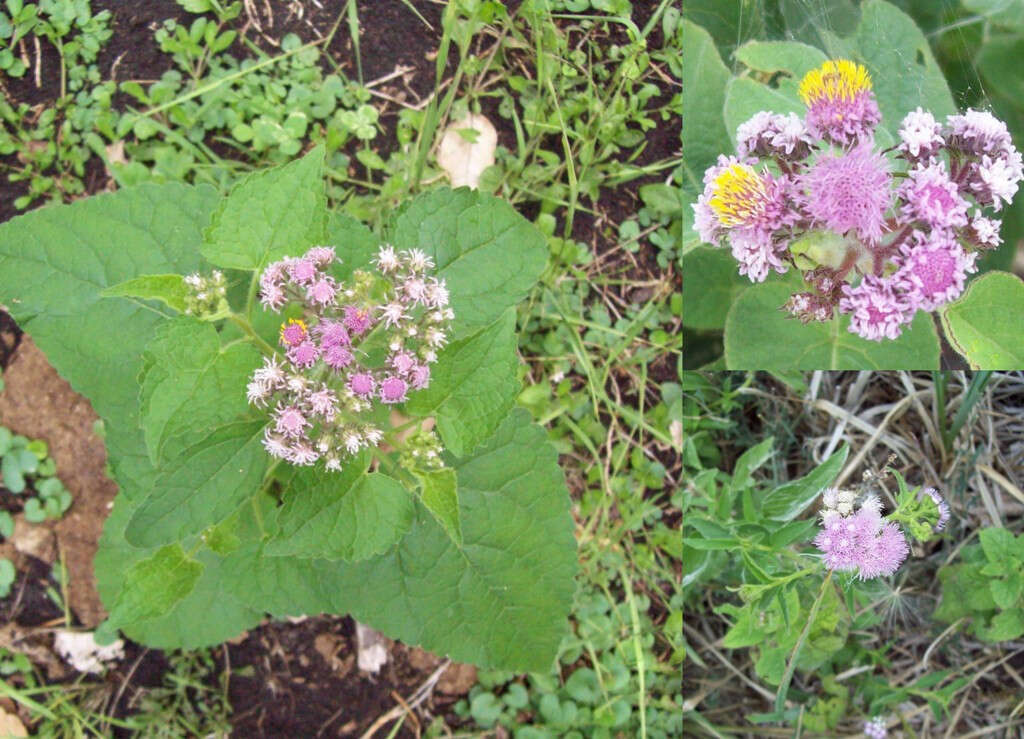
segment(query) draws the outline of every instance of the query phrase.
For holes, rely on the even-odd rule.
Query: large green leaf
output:
[[[238,183],[213,215],[210,226],[204,231],[203,256],[212,263],[222,267],[246,270],[256,270],[281,257],[300,254],[313,245],[323,243],[326,235],[327,213],[323,180],[324,150],[318,147],[301,159],[275,168],[253,172]]]
[[[1004,26],[1019,31],[1024,31],[1024,0],[962,0],[964,8],[970,11],[984,16],[994,24]],[[992,43],[996,39],[987,39],[982,49]],[[1014,60],[1011,68],[1018,66],[1018,60]]]
[[[211,428],[237,419],[248,414],[249,409],[244,390],[252,370],[260,363],[261,354],[249,343],[237,342],[222,347],[218,333],[212,324],[189,318],[178,318],[160,325],[146,348],[146,364],[140,392],[141,420],[151,461],[157,463],[168,439],[195,432],[206,432]]]
[[[789,76],[798,85],[806,73],[821,66],[828,58],[820,49],[803,43],[791,41],[750,41],[737,49],[735,55],[737,59],[751,69],[770,74],[782,72]]]
[[[451,343],[441,351],[433,368],[430,386],[413,394],[406,404],[406,410],[417,417],[436,416],[439,433],[447,448],[457,456],[463,456],[493,433],[514,403],[521,386],[516,374],[518,360],[516,355],[515,312],[509,308],[495,323],[469,338]]]
[[[849,447],[844,444],[840,449],[812,471],[802,478],[779,486],[768,493],[762,500],[762,514],[769,519],[783,521],[791,521],[812,503],[816,498],[838,475],[848,456]]]
[[[944,76],[932,54],[928,41],[912,19],[896,7],[882,0],[867,0],[862,7],[861,18],[853,38],[855,53],[870,72],[874,91],[882,114],[882,125],[893,137],[897,136],[901,121],[907,113],[919,106],[932,112],[939,121],[957,111]]]
[[[682,86],[684,98],[685,121],[683,127],[683,146],[685,170],[689,176],[688,188],[695,191],[702,190],[701,180],[705,170],[715,162],[719,154],[725,153],[730,146],[729,137],[722,115],[725,85],[730,76],[708,32],[690,21],[683,20],[683,77]]]
[[[165,274],[163,275],[146,275],[134,278],[105,289],[101,294],[106,297],[121,297],[159,300],[178,312],[183,313],[186,309],[186,300],[189,290],[182,275],[176,274]]]
[[[179,541],[199,533],[225,519],[257,490],[263,478],[268,458],[261,444],[264,421],[225,424],[160,468],[147,497],[141,503],[128,524],[125,535],[129,542],[137,546],[144,547]]]
[[[341,263],[333,267],[332,274],[339,279],[348,279],[354,269],[373,269],[371,262],[376,255],[380,242],[379,237],[359,221],[339,211],[332,211],[328,219],[326,243],[334,246]]]
[[[457,475],[454,469],[446,468],[415,473],[421,484],[420,493],[420,500],[442,526],[458,547],[462,545],[462,538],[457,488]]]
[[[768,282],[753,286],[736,299],[727,317],[725,327],[725,358],[729,369],[789,370],[794,369],[939,369],[940,344],[930,314],[920,311],[898,340],[884,339],[878,342],[866,340],[848,331],[849,317],[844,316],[825,323],[812,323],[805,325],[787,316],[780,308],[795,289],[792,279],[784,282]]]
[[[454,311],[453,338],[463,338],[494,322],[511,306],[523,299],[539,278],[546,264],[548,249],[543,234],[505,202],[467,188],[455,190],[441,189],[417,198],[399,216],[394,224],[393,243],[401,249],[420,248],[435,260],[437,277],[444,278],[451,295],[451,307]]]
[[[759,111],[768,111],[781,114],[794,112],[801,116],[806,112],[806,108],[796,92],[796,83],[791,82],[777,88],[773,88],[747,77],[736,77],[729,80],[725,90],[724,115],[730,137],[735,138],[737,127],[748,120]]]
[[[175,544],[163,547],[147,558],[134,563],[125,573],[125,583],[111,609],[109,619],[112,626],[117,626],[145,621],[163,615],[192,591],[204,567],[200,563],[186,556],[180,545]]]
[[[277,515],[277,529],[273,539],[265,546],[264,553],[269,556],[321,557],[327,559],[359,560],[385,552],[406,534],[412,523],[414,512],[413,499],[407,490],[394,479],[379,473],[366,474],[369,458],[366,452],[347,462],[341,472],[327,472],[315,469],[300,470],[284,492],[284,502]]]
[[[727,249],[712,247],[699,247],[683,257],[684,293],[683,324],[688,327],[700,330],[721,330],[724,326],[727,313],[734,300],[751,286],[751,282],[739,274],[736,260]]]
[[[946,336],[955,349],[966,357],[973,369],[1016,369],[1024,366],[1024,340],[1021,329],[1024,324],[1024,281],[1012,274],[1003,272],[989,272],[973,281],[960,299],[942,308],[940,314]]]
[[[426,510],[419,506],[412,528],[392,552],[362,562],[348,563],[260,556],[256,546],[241,549],[228,556],[231,590],[239,599],[280,616],[324,611],[345,612],[395,638],[474,664],[518,671],[549,669],[563,635],[574,589],[572,580],[576,567],[575,542],[572,535],[565,486],[555,451],[546,441],[544,430],[530,423],[527,412],[517,409],[488,441],[470,457],[452,462],[458,477],[464,546],[459,548]]]

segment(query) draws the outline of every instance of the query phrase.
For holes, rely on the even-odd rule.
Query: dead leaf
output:
[[[478,114],[470,114],[465,118],[452,123],[444,130],[438,150],[437,159],[440,167],[446,171],[453,187],[467,186],[476,189],[479,185],[479,181],[484,170],[495,163],[495,153],[497,141],[497,134],[495,128],[485,116]]]

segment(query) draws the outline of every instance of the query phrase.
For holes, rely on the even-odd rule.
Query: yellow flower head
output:
[[[281,343],[291,347],[301,344],[308,336],[308,330],[306,325],[302,320],[294,319],[289,319],[286,323],[282,323],[280,331],[280,339]]]
[[[809,107],[816,102],[823,99],[827,101],[852,101],[859,93],[872,91],[871,79],[865,67],[850,60],[828,60],[819,68],[808,72],[800,83],[798,91],[803,102]]]
[[[747,224],[761,216],[766,205],[767,197],[764,181],[751,166],[735,163],[721,172],[713,181],[713,193],[708,202],[710,207],[724,226],[731,227]]]

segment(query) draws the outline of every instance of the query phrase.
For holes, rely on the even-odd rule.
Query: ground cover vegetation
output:
[[[1024,387],[1020,373],[818,372],[781,374],[683,373],[684,467],[684,732],[699,736],[972,735],[1017,733],[1021,725],[1021,577],[1022,447],[1020,441]]]
[[[567,635],[550,669],[529,673],[479,672],[477,684],[447,698],[432,697],[422,674],[392,680],[408,702],[351,697],[343,724],[329,700],[299,724],[294,711],[269,710],[281,731],[340,731],[343,736],[387,729],[404,736],[507,730],[518,736],[679,735],[681,638],[679,440],[681,425],[679,295],[682,172],[679,145],[682,20],[673,3],[552,2],[347,3],[330,14],[314,3],[273,4],[272,13],[248,3],[193,0],[126,9],[121,3],[71,2],[6,3],[0,29],[4,92],[5,214],[144,182],[207,184],[225,192],[251,169],[285,163],[318,145],[324,148],[328,207],[380,229],[409,198],[443,184],[445,175],[433,156],[438,133],[469,112],[486,114],[499,130],[495,162],[481,176],[480,188],[512,204],[541,231],[548,254],[540,280],[514,313],[519,336],[518,403],[549,431],[572,495],[580,571]],[[128,644],[128,659],[109,668],[107,681],[78,674],[55,680],[23,651],[32,638],[22,636],[3,662],[11,705],[31,727],[53,735],[128,733],[174,736],[257,730],[269,716],[255,685],[267,677],[249,645],[157,655]],[[52,607],[50,623],[73,628],[78,622],[62,592],[69,585],[59,571],[21,574],[22,593],[37,587]],[[263,626],[251,642],[300,643],[313,626]],[[310,621],[324,638],[351,636],[349,626],[322,617]],[[397,42],[382,43],[385,26],[404,29]],[[26,602],[11,599],[7,614],[15,623]],[[128,28],[134,33],[129,44],[114,34]]]

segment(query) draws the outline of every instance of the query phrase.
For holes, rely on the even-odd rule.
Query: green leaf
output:
[[[1024,633],[1024,612],[1019,609],[1004,610],[993,617],[990,625],[978,633],[982,639],[989,641],[1007,641],[1016,639]]]
[[[530,423],[527,411],[515,410],[492,438],[469,457],[456,461],[464,547],[457,547],[429,513],[419,505],[412,529],[390,553],[361,562],[344,563],[281,557],[259,557],[252,547],[229,556],[231,571],[224,581],[236,597],[281,616],[326,611],[347,613],[397,639],[480,666],[522,671],[548,671],[566,629],[566,617],[573,597],[576,553],[565,486],[554,448],[547,443],[545,430]]]
[[[774,438],[770,436],[746,451],[738,458],[734,467],[732,478],[732,486],[733,490],[748,486],[752,481],[752,473],[770,459],[773,453]]]
[[[990,581],[990,589],[996,605],[1001,609],[1009,609],[1015,607],[1024,590],[1024,577],[1019,569],[1014,569],[1006,579],[998,579]]]
[[[33,523],[40,523],[46,520],[47,516],[47,512],[43,506],[43,502],[38,498],[33,497],[26,501],[23,508],[23,515],[26,521]]]
[[[797,83],[791,82],[777,88],[773,88],[747,77],[735,77],[730,79],[725,89],[724,116],[730,137],[734,139],[737,127],[761,111],[768,111],[780,114],[794,112],[801,116],[806,112],[806,108],[796,91]]]
[[[415,199],[398,217],[394,225],[393,243],[401,249],[420,248],[435,260],[437,277],[445,279],[451,295],[450,305],[454,312],[453,339],[464,338],[493,323],[510,307],[526,297],[546,266],[549,251],[544,235],[506,202],[467,188],[434,190]]]
[[[682,87],[686,114],[686,124],[683,129],[684,170],[687,174],[690,188],[698,192],[704,188],[701,182],[704,171],[716,161],[718,156],[730,148],[729,135],[723,117],[724,92],[729,73],[722,61],[708,31],[684,19],[682,47],[687,51],[682,57],[683,67]]]
[[[956,108],[943,73],[933,56],[927,40],[912,18],[894,6],[881,0],[867,0],[862,7],[860,22],[852,40],[857,54],[870,73],[874,92],[882,115],[881,126],[895,137],[904,116],[919,106],[933,113],[938,120],[944,120],[946,116],[956,113]]]
[[[781,681],[784,674],[790,649],[785,646],[779,646],[763,649],[755,665],[755,671],[765,682],[771,685],[778,685]]]
[[[973,281],[960,299],[943,307],[939,313],[947,337],[954,348],[965,356],[973,369],[1012,369],[1024,366],[1024,342],[1021,338],[1020,326],[1024,321],[1024,282],[1013,274],[1002,272],[989,272]]]
[[[109,620],[114,625],[127,625],[161,616],[168,611],[194,588],[203,568],[200,563],[186,556],[180,545],[175,544],[162,547],[150,557],[135,563],[126,573],[125,585],[111,610]]]
[[[492,434],[506,416],[521,388],[516,372],[518,361],[516,353],[515,311],[509,308],[497,321],[469,338],[451,343],[439,353],[437,362],[432,369],[431,384],[410,397],[405,406],[407,412],[419,417],[436,416],[439,433],[447,448],[457,456],[463,456]]]
[[[966,10],[985,16],[990,22],[1020,31],[1024,31],[1024,0],[962,0],[962,4]],[[990,38],[982,45],[981,54],[983,55],[988,45],[996,41],[996,38]],[[1012,66],[1016,66],[1016,59]]]
[[[10,430],[0,425],[0,455],[6,454],[12,446],[13,440],[13,435]],[[2,391],[2,387],[0,387],[0,391]]]
[[[324,149],[318,146],[301,159],[279,167],[254,172],[239,182],[213,215],[210,226],[204,231],[203,256],[212,263],[221,267],[257,271],[270,262],[286,256],[299,254],[314,245],[323,243],[326,232],[327,213],[323,179]]]
[[[828,58],[821,50],[803,43],[791,41],[749,41],[736,49],[735,55],[737,60],[754,70],[771,74],[782,72],[789,76],[796,88],[806,73],[821,66]]]
[[[199,432],[206,433],[211,428],[245,417],[249,412],[245,391],[246,382],[254,368],[260,364],[261,354],[249,343],[234,343],[222,347],[217,330],[211,323],[183,317],[167,322],[156,328],[152,340],[147,344],[145,356],[147,364],[141,381],[140,398],[141,422],[151,460],[156,464],[162,459],[168,439]]]
[[[732,649],[752,646],[761,644],[765,639],[769,631],[759,625],[757,617],[752,606],[747,605],[740,610],[736,621],[723,638],[722,642],[723,646]]]
[[[1016,544],[1014,534],[1005,528],[985,528],[980,531],[979,536],[982,548],[990,563],[1005,563],[1014,559],[1016,554]]]
[[[379,238],[363,224],[357,220],[338,211],[332,211],[329,216],[326,243],[336,246],[336,252],[341,262],[332,266],[332,275],[341,280],[347,280],[355,269],[372,269],[371,262],[376,255],[380,242]]]
[[[951,624],[961,618],[975,613],[995,609],[995,603],[989,587],[989,580],[980,574],[978,565],[970,564],[959,564],[941,567],[938,572],[942,593],[942,598],[934,613],[934,619]]]
[[[19,494],[25,490],[26,484],[19,461],[19,454],[15,451],[9,451],[0,461],[0,476],[5,487],[12,493]]]
[[[699,275],[699,279],[688,279],[684,280],[683,325],[698,330],[721,330],[724,326],[728,310],[737,297],[751,286],[750,280],[738,274],[737,263],[727,249],[707,246],[697,248],[683,256],[682,274],[694,276]]]
[[[767,518],[780,521],[791,521],[810,505],[821,492],[835,479],[845,462],[850,448],[845,444],[824,462],[802,478],[782,485],[767,493],[762,501],[762,514]]]
[[[6,597],[10,591],[10,587],[16,579],[16,571],[12,562],[6,558],[0,558],[0,597]]]
[[[910,325],[904,327],[902,336],[896,340],[868,341],[848,331],[849,316],[842,316],[829,322],[804,324],[787,316],[780,308],[797,288],[792,281],[762,283],[747,290],[736,299],[726,319],[725,330],[725,358],[729,369],[787,370],[792,369],[922,369],[939,367],[940,346],[930,314],[920,311]]]
[[[258,489],[267,463],[267,456],[261,444],[264,422],[249,422],[225,425],[209,433],[206,438],[160,468],[147,496],[141,503],[128,524],[125,535],[129,542],[139,547],[151,547],[182,540],[224,520]]]
[[[159,300],[180,313],[185,312],[188,289],[181,274],[166,274],[164,275],[146,275],[131,279],[105,289],[100,294],[105,297],[123,297]]]
[[[278,531],[263,549],[267,556],[321,557],[327,559],[361,560],[385,552],[407,533],[413,521],[415,510],[412,498],[407,490],[395,480],[380,473],[366,474],[368,455],[364,453],[346,463],[341,472],[328,472],[311,469],[301,469],[283,493],[284,503],[277,516]]]
[[[5,510],[0,510],[0,537],[8,538],[12,535],[14,528],[14,522],[13,518],[9,512]]]
[[[457,489],[457,476],[455,470],[448,468],[441,469],[414,473],[421,484],[420,499],[424,505],[441,525],[456,545],[461,547],[463,542],[459,514],[459,505]]]

